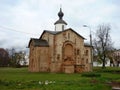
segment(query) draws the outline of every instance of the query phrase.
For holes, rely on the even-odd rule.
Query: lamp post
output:
[[[93,68],[93,58],[92,45],[92,36],[91,31],[91,27],[87,25],[83,25],[83,27],[85,27],[89,28],[90,32],[90,43],[91,49],[90,47],[91,57],[91,64]]]

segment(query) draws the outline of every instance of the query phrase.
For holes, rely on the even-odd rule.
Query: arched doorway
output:
[[[74,73],[74,49],[72,44],[68,43],[66,43],[65,45],[64,43],[63,54],[63,72],[68,73]]]

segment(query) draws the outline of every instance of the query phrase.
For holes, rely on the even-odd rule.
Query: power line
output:
[[[38,34],[34,34],[26,32],[21,31],[14,29],[6,27],[0,25],[0,28],[11,31],[13,31],[21,33],[34,35],[40,35]]]

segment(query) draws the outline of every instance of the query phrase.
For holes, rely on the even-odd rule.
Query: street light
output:
[[[91,31],[91,27],[87,25],[83,25],[83,27],[85,27],[89,28],[90,32],[90,45],[92,48],[92,38]],[[92,52],[93,54],[92,49],[93,48],[90,49],[91,53],[91,63],[93,68],[93,59],[92,61],[93,57],[92,59],[93,55]]]
[[[92,47],[92,38],[91,31],[91,27],[86,25],[83,25],[83,27],[85,27],[89,28],[90,32],[90,44]]]

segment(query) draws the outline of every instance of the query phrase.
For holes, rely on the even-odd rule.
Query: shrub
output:
[[[80,76],[85,77],[101,77],[101,74],[92,72],[88,72],[90,73],[84,73]]]
[[[101,74],[101,72],[108,73],[116,73],[120,74],[120,68],[118,67],[107,67],[104,69],[103,69],[100,67],[95,67],[92,69],[96,72],[100,72]]]

